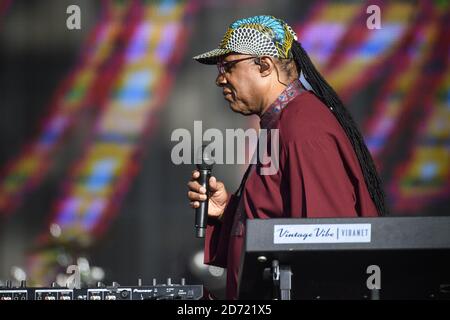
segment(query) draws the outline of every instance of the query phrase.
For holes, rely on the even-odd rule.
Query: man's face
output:
[[[216,84],[222,88],[224,99],[228,101],[231,109],[236,112],[246,115],[254,114],[259,112],[261,98],[258,90],[259,86],[258,82],[260,79],[259,72],[259,68],[255,61],[254,57],[250,55],[236,54],[231,54],[224,57],[219,64],[222,74],[219,70],[219,74],[216,79]]]

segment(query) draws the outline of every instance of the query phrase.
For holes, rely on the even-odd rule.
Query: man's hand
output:
[[[227,203],[228,198],[228,194],[223,183],[219,181],[217,181],[215,177],[211,176],[209,180],[209,187],[210,191],[208,207],[208,216],[211,217],[220,218],[223,213]],[[199,177],[200,174],[197,170],[193,171],[191,179],[188,183],[189,190],[188,193],[188,197],[190,201],[190,206],[193,208],[197,208],[201,205],[199,201],[204,201],[207,199],[206,194],[206,190],[196,181]]]

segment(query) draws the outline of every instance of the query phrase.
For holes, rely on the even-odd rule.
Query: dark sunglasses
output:
[[[221,61],[217,63],[217,67],[220,75],[223,75],[230,72],[232,67],[238,63],[242,61],[258,58],[255,56],[251,56],[249,57],[243,58],[230,61]]]

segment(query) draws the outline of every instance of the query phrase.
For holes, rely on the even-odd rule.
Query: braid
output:
[[[358,158],[369,193],[380,215],[384,216],[388,213],[385,203],[385,198],[380,178],[377,173],[375,165],[369,151],[357,126],[348,110],[346,109],[336,93],[317,70],[307,54],[299,42],[293,41],[291,51],[299,76],[301,71],[310,84],[317,96],[327,106],[328,106],[344,130],[350,141]]]

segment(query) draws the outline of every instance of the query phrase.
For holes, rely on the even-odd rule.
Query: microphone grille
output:
[[[212,155],[211,148],[209,145],[202,145],[202,146],[198,148],[196,156],[196,163],[198,168],[201,169],[212,169],[212,168],[215,163],[214,159]]]

